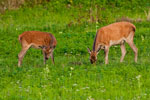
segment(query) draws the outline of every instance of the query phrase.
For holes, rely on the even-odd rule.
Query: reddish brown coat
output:
[[[19,40],[21,44],[23,41],[24,41],[28,43],[28,44],[32,44],[33,43],[37,45],[38,46],[44,46],[42,45],[46,46],[50,46],[51,45],[55,47],[57,43],[56,38],[51,34],[46,32],[34,31],[25,31],[27,32],[23,32],[20,36],[19,34]],[[37,48],[36,46],[35,48]]]
[[[20,35],[19,36],[19,40],[22,46],[22,49],[18,55],[19,60],[18,61],[18,66],[21,66],[22,62],[22,60],[27,51],[30,47],[33,47],[38,49],[42,49],[44,57],[44,64],[45,64],[47,59],[51,56],[52,61],[54,64],[54,60],[53,51],[56,46],[57,42],[55,37],[51,34],[46,32],[34,31],[26,31],[28,32],[24,32]]]
[[[121,39],[122,38],[127,38],[129,36],[130,32],[134,31],[135,33],[136,27],[134,25],[128,22],[117,22],[119,23],[114,23],[103,27],[98,30],[96,35],[94,43],[95,43],[97,44],[92,44],[96,46],[95,48],[97,48],[98,44],[101,44],[109,46],[111,41],[116,41]]]
[[[100,49],[104,49],[105,51],[105,63],[108,64],[108,56],[109,48],[113,45],[115,45],[120,44],[121,46],[122,58],[121,56],[120,62],[122,62],[126,53],[125,47],[124,43],[127,42],[134,52],[135,54],[135,62],[137,62],[137,54],[138,50],[134,44],[133,41],[134,36],[136,28],[132,23],[128,22],[116,22],[118,23],[114,23],[103,27],[98,30],[96,35],[95,38],[93,45],[93,49],[91,52],[89,48],[88,47],[88,51],[90,54],[90,59],[91,63],[95,63],[97,59],[97,55]]]

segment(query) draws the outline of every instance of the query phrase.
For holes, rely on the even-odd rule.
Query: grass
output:
[[[98,56],[98,60],[96,65],[91,65],[89,61],[89,55],[87,51],[87,47],[93,48],[92,46],[96,32],[96,24],[88,22],[85,17],[79,22],[77,20],[80,14],[87,15],[86,11],[72,8],[64,8],[61,12],[60,9],[62,8],[54,9],[50,9],[45,6],[38,5],[32,8],[22,8],[18,10],[11,11],[7,11],[4,15],[0,15],[0,63],[0,99],[3,100],[71,100],[150,100],[150,63],[149,59],[150,53],[149,54],[150,49],[149,45],[150,35],[149,37],[150,29],[150,23],[145,21],[141,22],[135,22],[136,30],[134,41],[137,47],[139,52],[138,59],[138,63],[134,63],[134,54],[130,47],[126,44],[127,53],[123,63],[119,63],[121,55],[120,46],[115,46],[110,48],[109,59],[109,64],[107,65],[104,64],[104,52],[100,50],[100,54]],[[25,31],[29,30],[37,30],[41,31],[50,32],[54,34],[58,42],[58,44],[54,52],[55,61],[56,65],[52,65],[51,61],[49,59],[46,65],[43,65],[43,57],[41,51],[34,49],[30,49],[25,56],[23,60],[23,66],[20,68],[17,67],[17,62],[18,60],[17,55],[21,49],[21,47],[18,41],[18,35]],[[112,13],[108,10],[110,12],[102,11],[103,15],[102,18],[104,18],[102,22],[97,24],[97,28],[99,28],[110,23],[115,22],[115,18],[123,16],[122,11],[118,11],[118,15]],[[132,14],[130,11],[126,14],[129,16],[133,15],[133,18],[137,18],[139,16],[145,17],[142,12],[136,12]],[[71,26],[67,26],[70,22],[74,22]],[[117,8],[112,11],[117,13],[118,9]],[[71,17],[73,13],[74,17]]]

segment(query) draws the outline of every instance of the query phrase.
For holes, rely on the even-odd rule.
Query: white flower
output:
[[[62,34],[62,32],[59,32],[59,34]]]
[[[89,89],[89,87],[84,87],[81,89]]]
[[[88,100],[94,100],[94,97],[93,99],[90,95],[87,99]]]
[[[44,72],[48,74],[50,71],[48,67],[48,66],[47,64],[44,70]]]
[[[144,41],[144,36],[142,34],[141,37],[142,41]]]
[[[137,77],[136,75],[137,80],[140,80],[141,76],[142,75],[138,75]]]
[[[74,68],[72,67],[69,68],[72,70],[74,70]]]
[[[78,89],[76,89],[76,91],[81,91]]]
[[[73,84],[73,86],[77,86],[77,84]]]

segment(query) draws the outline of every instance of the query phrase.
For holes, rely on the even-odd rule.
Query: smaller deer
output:
[[[22,63],[23,58],[29,48],[31,47],[39,49],[42,49],[44,57],[44,64],[46,64],[46,60],[48,60],[51,55],[52,62],[54,65],[54,58],[53,53],[54,49],[56,46],[57,42],[55,38],[52,34],[46,32],[34,31],[26,31],[28,32],[24,32],[20,35],[19,36],[19,42],[21,43],[22,49],[18,55],[18,66],[20,67]]]
[[[114,45],[118,45],[119,44],[121,48],[121,51],[122,55],[120,61],[121,62],[123,62],[124,57],[126,53],[125,44],[125,42],[127,42],[134,52],[135,56],[134,60],[136,61],[134,62],[137,62],[138,50],[134,44],[133,41],[134,36],[136,28],[134,25],[128,22],[119,22],[111,24],[107,26],[105,26],[103,27],[98,30],[96,35],[95,38],[93,46],[93,50],[91,51],[88,47],[88,51],[90,54],[90,61],[92,64],[96,62],[97,58],[97,54],[98,54],[100,49],[104,49],[105,53],[105,64],[108,64],[108,58],[109,48]]]

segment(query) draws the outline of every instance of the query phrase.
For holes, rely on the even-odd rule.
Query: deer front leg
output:
[[[105,48],[105,64],[108,64],[108,60],[109,48],[107,45]]]
[[[51,59],[53,64],[55,64],[54,61],[54,56],[52,51],[51,54]]]
[[[43,62],[45,66],[46,62],[46,55],[44,51],[45,50],[42,50],[43,54],[43,60],[45,62]]]

